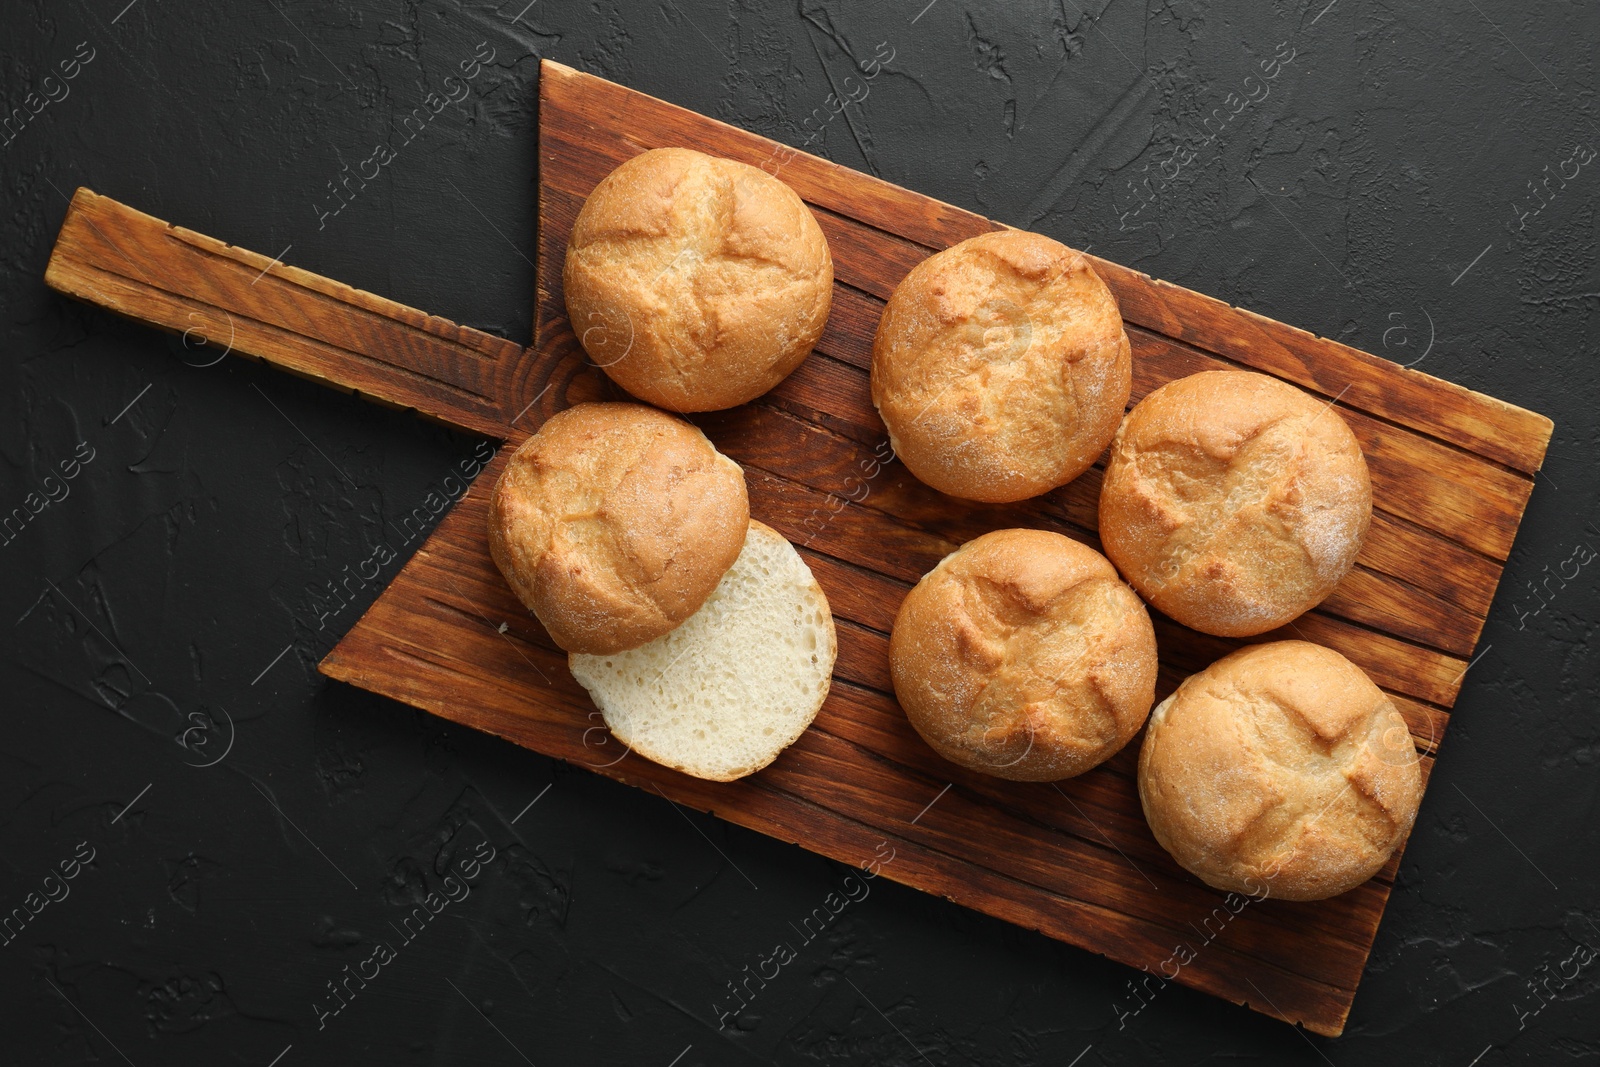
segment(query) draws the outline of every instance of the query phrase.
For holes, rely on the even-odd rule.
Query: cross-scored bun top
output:
[[[825,237],[809,209],[790,187],[756,167],[682,148],[651,149],[621,164],[593,189],[570,234],[563,275],[566,305],[573,332],[594,361],[628,393],[678,412],[716,410],[741,404],[773,388],[807,356],[821,335],[831,304],[833,266]]]
[[[1366,463],[1353,433],[1333,406],[1274,378],[1249,372],[1213,371],[1169,382],[1148,395],[1128,414],[1112,445],[1099,503],[1099,531],[1107,554],[1147,602],[1196,631],[1226,636],[1256,635],[1287,623],[1324,599],[1352,568],[1371,519],[1371,489]]]
[[[1005,229],[965,240],[919,263],[893,291],[874,338],[871,395],[898,455],[915,476],[941,492],[972,500],[1003,503],[1033,497],[1070,481],[1093,464],[1113,436],[1131,391],[1131,350],[1115,300],[1082,254],[1037,233]]]
[[[1422,789],[1418,757],[1407,725],[1393,703],[1358,667],[1331,649],[1302,641],[1281,641],[1242,648],[1186,680],[1150,717],[1139,763],[1138,785],[1145,814],[1157,840],[1181,865],[1215,888],[1291,900],[1321,899],[1347,891],[1376,874],[1414,825]]]
[[[894,690],[914,728],[943,757],[970,768],[1013,780],[1049,781],[1078,775],[1115,754],[1138,732],[1152,705],[1158,658],[1152,626],[1144,606],[1102,555],[1064,536],[1040,530],[1014,529],[991,532],[964,545],[922,578],[903,603],[892,630],[890,656]]]
[[[607,654],[637,647],[675,628],[702,605],[739,554],[748,528],[748,504],[742,468],[717,451],[698,428],[650,407],[624,403],[586,403],[556,414],[515,452],[497,481],[490,504],[489,541],[492,557],[518,598],[544,624],[559,647],[570,652]]]

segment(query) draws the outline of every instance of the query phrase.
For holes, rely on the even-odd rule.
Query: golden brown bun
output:
[[[873,345],[871,394],[898,456],[915,476],[941,492],[975,501],[1008,502],[1035,496],[1068,482],[1090,467],[1110,442],[1130,396],[1131,351],[1114,298],[1083,255],[1047,237],[1025,231],[1003,230],[968,239],[919,263],[896,288],[886,306]]]
[[[1188,679],[1151,715],[1139,762],[1139,790],[1145,814],[1157,840],[1181,865],[1215,888],[1291,900],[1321,899],[1347,891],[1375,875],[1410,831],[1422,796],[1416,748],[1399,710],[1358,667],[1333,650],[1303,641],[1281,641],[1243,648]]]
[[[554,415],[515,452],[498,479],[490,502],[489,537],[491,556],[520,600],[543,623],[558,646],[570,652],[609,654],[637,647],[677,627],[703,604],[741,551],[748,527],[748,504],[742,468],[716,450],[697,428],[653,408],[630,403],[585,403]]]
[[[892,630],[890,658],[895,693],[916,730],[942,756],[965,767],[1018,781],[1049,781],[1078,775],[1115,754],[1138,732],[1152,705],[1158,653],[1146,608],[1102,555],[1064,536],[1040,530],[1014,529],[992,532],[967,543],[926,574],[904,601]]]
[[[592,359],[631,394],[674,411],[708,411],[735,406],[770,390],[799,365],[820,338],[831,305],[832,261],[826,241],[811,211],[791,188],[755,167],[681,148],[648,150],[617,167],[592,190],[571,232],[564,268],[565,300],[572,329]]]
[[[1107,555],[1147,602],[1180,623],[1208,634],[1249,637],[1283,625],[1321,602],[1353,567],[1371,518],[1371,488],[1366,463],[1354,435],[1334,407],[1276,379],[1250,372],[1212,371],[1169,382],[1145,397],[1128,415],[1113,442],[1099,501],[1099,532]]]

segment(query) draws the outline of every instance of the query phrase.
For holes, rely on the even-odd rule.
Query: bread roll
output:
[[[566,305],[573,332],[593,360],[628,393],[679,413],[720,409],[743,403],[773,388],[805,358],[821,335],[831,305],[832,263],[826,240],[810,210],[791,188],[755,167],[681,148],[647,150],[616,168],[592,190],[571,231],[563,275]]]
[[[700,778],[727,782],[764,768],[810,725],[828,693],[836,652],[835,630],[827,599],[804,562],[784,537],[753,520],[742,551],[705,604],[681,626],[641,647],[612,656],[570,655],[569,664],[574,677],[589,691],[614,736],[642,756]]]
[[[1417,753],[1404,719],[1389,698],[1357,667],[1333,650],[1303,641],[1282,641],[1243,648],[1190,677],[1152,713],[1140,755],[1138,785],[1145,814],[1157,840],[1181,865],[1215,888],[1293,900],[1319,899],[1348,891],[1376,874],[1414,825],[1422,790]]]
[[[1050,781],[1078,775],[1115,754],[1136,734],[1151,708],[1158,666],[1152,625],[1142,603],[1101,554],[1057,533],[1013,528],[992,532],[965,544],[928,573],[905,599],[894,624],[889,651],[895,692],[915,730],[942,756],[963,766],[1013,780]]]
[[[1130,347],[1115,300],[1083,255],[1040,234],[1004,229],[968,239],[919,263],[892,292],[873,342],[871,394],[898,456],[915,476],[940,492],[977,501],[1006,502],[1033,497],[1070,481],[1092,465],[1112,439],[1132,389]]]
[[[1252,636],[1285,624],[1322,601],[1353,567],[1371,518],[1371,490],[1367,467],[1353,433],[1333,406],[1277,379],[1249,372],[1214,371],[1169,382],[1145,397],[1127,416],[1113,443],[1099,501],[1099,531],[1106,553],[1147,602],[1179,622],[1201,632],[1225,636]]]
[[[499,477],[490,502],[489,541],[492,557],[516,595],[545,626],[556,644],[568,651],[611,653],[639,646],[673,629],[700,608],[742,549],[749,517],[743,469],[719,453],[696,427],[650,407],[624,403],[579,404],[552,417],[516,451]]]

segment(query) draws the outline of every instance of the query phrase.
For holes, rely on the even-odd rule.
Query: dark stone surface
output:
[[[1536,600],[1531,587],[1598,548],[1596,160],[1537,200],[1530,185],[1597,147],[1594,3],[1174,2],[1008,5],[534,1],[489,3],[272,0],[8,0],[0,19],[0,91],[27,121],[3,134],[0,512],[39,492],[60,495],[0,548],[3,611],[0,911],[61,892],[0,950],[1,1060],[10,1063],[338,1064],[836,1062],[858,1064],[1566,1063],[1600,1060],[1600,962],[1538,1001],[1528,984],[1578,969],[1577,943],[1599,948],[1595,564]],[[812,145],[830,158],[1551,415],[1557,433],[1409,849],[1345,1038],[1330,1042],[1175,986],[1119,1026],[1131,970],[940,901],[880,881],[719,1033],[727,986],[842,881],[838,865],[317,676],[313,665],[371,600],[376,584],[320,621],[311,591],[369,558],[382,525],[415,508],[479,442],[261,368],[60,299],[41,280],[70,192],[81,183],[164,218],[444,316],[526,342],[532,305],[537,56],[552,57],[796,145],[808,140],[804,117],[881,42],[895,54],[866,97],[820,128]],[[329,184],[368,157],[484,41],[494,52],[459,105],[448,106],[338,215]],[[469,861],[481,841],[496,857],[410,941],[395,929],[408,902]],[[396,955],[320,1029],[316,1006],[383,940]],[[1148,207],[1131,190],[1182,146],[1196,152]],[[66,883],[45,879],[80,848],[95,858]],[[1262,96],[1261,63],[1293,49],[1285,65]],[[1209,146],[1204,117],[1230,116]]]

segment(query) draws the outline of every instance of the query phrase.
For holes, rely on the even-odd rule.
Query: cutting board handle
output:
[[[494,437],[515,437],[531,431],[543,420],[533,403],[546,389],[536,374],[536,353],[511,341],[460,325],[165,222],[80,186],[71,201],[44,278],[54,290],[182,335],[194,346],[256,357],[276,367]]]

